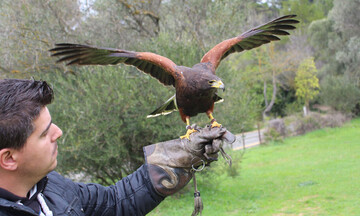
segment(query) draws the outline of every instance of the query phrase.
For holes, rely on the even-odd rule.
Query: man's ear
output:
[[[16,150],[11,148],[5,148],[0,150],[0,167],[5,170],[12,171],[16,170],[18,165],[16,158]]]

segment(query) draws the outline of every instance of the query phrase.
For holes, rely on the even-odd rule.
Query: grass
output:
[[[267,145],[246,150],[242,163],[236,163],[236,158],[239,158],[240,151],[229,152],[234,158],[236,170],[239,174],[234,177],[229,176],[224,161],[220,161],[210,169],[197,175],[200,183],[199,187],[204,205],[203,215],[272,215],[276,216],[289,215],[360,215],[360,119],[356,119],[339,128],[327,128],[315,131],[302,136],[287,138],[281,143],[271,143]],[[188,185],[184,192],[168,198],[148,215],[191,215],[193,208],[193,190],[192,185]]]

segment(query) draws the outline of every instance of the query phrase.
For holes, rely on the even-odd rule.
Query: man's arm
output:
[[[114,185],[107,187],[102,186],[98,184],[79,184],[78,194],[81,200],[84,212],[88,215],[145,215],[157,206],[164,198],[156,193],[151,183],[147,169],[147,165],[143,165],[136,171],[118,182]]]
[[[56,215],[65,213],[70,215],[72,213],[75,215],[103,215],[101,216],[107,215],[111,216],[120,215],[145,215],[157,206],[164,198],[156,193],[150,181],[147,165],[142,165],[140,168],[130,175],[119,181],[114,185],[107,187],[97,184],[76,183],[62,176],[56,172],[51,172],[48,176],[48,184],[43,192],[46,202],[50,209]]]
[[[107,187],[96,184],[75,183],[62,177],[55,177],[57,180],[50,184],[53,192],[58,193],[59,197],[69,196],[68,203],[79,203],[82,212],[86,215],[145,215],[153,209],[167,196],[176,192],[185,186],[192,177],[190,172],[193,165],[197,165],[201,161],[209,163],[217,158],[217,153],[219,150],[221,141],[226,140],[224,134],[229,131],[223,128],[204,128],[195,133],[190,136],[190,140],[184,140],[176,139],[144,147],[146,164],[141,166],[137,171],[119,181],[114,185]],[[173,177],[181,181],[172,181]],[[63,188],[60,190],[56,189]]]

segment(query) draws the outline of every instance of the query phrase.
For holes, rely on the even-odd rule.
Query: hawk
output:
[[[179,111],[181,118],[186,124],[187,131],[185,135],[180,137],[189,139],[189,135],[196,131],[190,125],[190,118],[200,113],[205,113],[211,121],[211,127],[217,127],[221,126],[213,116],[214,104],[223,99],[216,94],[219,89],[225,90],[225,86],[222,80],[217,76],[215,72],[221,61],[229,55],[235,52],[241,52],[245,50],[249,50],[270,42],[280,40],[279,35],[289,35],[288,31],[297,28],[293,25],[300,22],[295,19],[296,15],[286,15],[249,30],[235,37],[223,41],[212,48],[203,56],[200,62],[191,67],[181,66],[177,65],[171,60],[163,56],[149,52],[137,52],[118,49],[97,47],[95,46],[64,43],[56,44],[55,48],[51,49],[52,56],[60,56],[59,62],[67,62],[68,65],[115,65],[121,63],[134,66],[141,71],[155,78],[164,85],[175,87],[175,94],[162,105],[148,116],[149,117],[168,114],[175,110]]]

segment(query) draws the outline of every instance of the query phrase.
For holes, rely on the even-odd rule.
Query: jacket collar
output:
[[[23,211],[37,215],[32,208],[28,207],[28,204],[34,201],[39,193],[43,192],[46,186],[48,179],[47,175],[37,183],[29,192],[27,196],[28,197],[21,197],[14,194],[2,188],[0,188],[0,206],[5,207],[12,208],[18,210]]]
[[[22,205],[15,202],[10,201],[2,198],[0,196],[0,207],[6,209],[6,208],[13,209],[17,211],[26,213],[31,215],[35,215],[37,216],[39,215],[35,213],[34,210],[27,206]],[[0,213],[1,215],[1,211]]]

